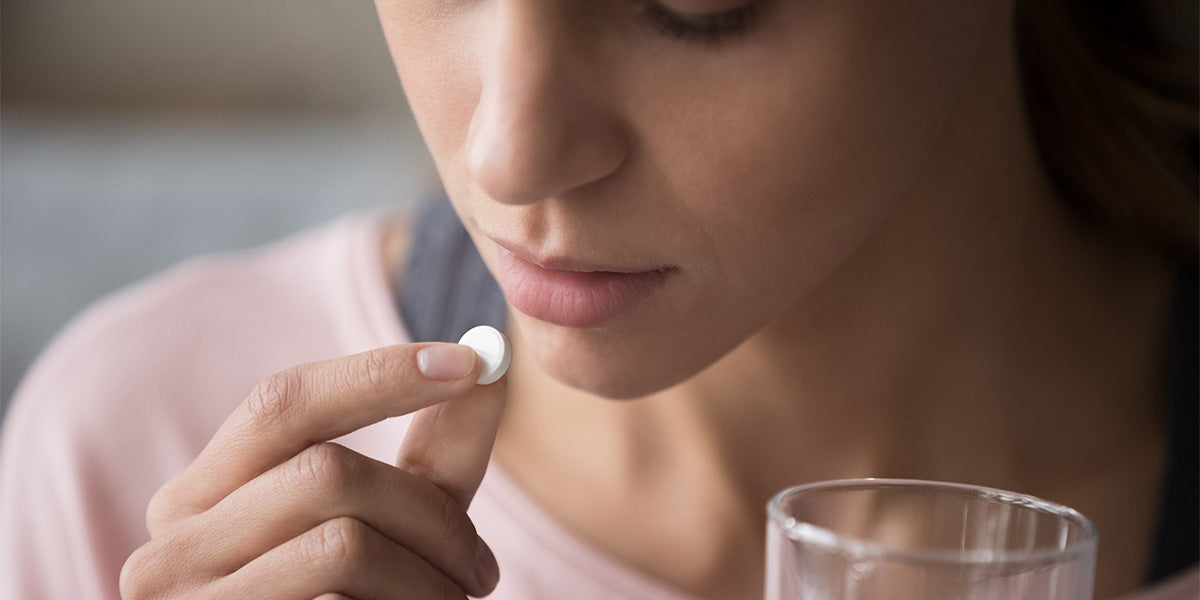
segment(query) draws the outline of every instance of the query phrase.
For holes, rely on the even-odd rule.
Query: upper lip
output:
[[[670,270],[670,267],[629,268],[557,255],[540,256],[528,250],[519,244],[487,236],[500,247],[502,251],[508,252],[517,258],[548,270],[590,273],[595,272],[630,274],[653,272],[664,272]]]

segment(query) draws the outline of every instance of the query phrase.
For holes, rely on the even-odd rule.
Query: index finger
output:
[[[296,366],[265,378],[226,420],[201,453],[183,473],[163,487],[152,501],[147,521],[160,520],[170,522],[183,515],[201,513],[250,480],[311,445],[330,440],[390,417],[404,415],[466,394],[474,388],[480,366],[474,351],[459,344],[429,343],[386,347],[340,358]]]

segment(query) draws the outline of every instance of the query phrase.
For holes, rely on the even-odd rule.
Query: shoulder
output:
[[[19,387],[10,417],[22,421],[24,413],[42,413],[59,427],[78,421],[93,428],[96,423],[162,425],[151,416],[191,423],[207,422],[224,415],[259,378],[293,364],[326,358],[403,338],[397,321],[387,322],[387,311],[394,313],[378,250],[385,225],[384,217],[353,217],[256,249],[194,259],[97,302],[68,325],[42,355]]]
[[[141,382],[150,375],[158,385],[173,385],[168,376],[192,375],[206,384],[252,367],[234,359],[248,349],[265,358],[251,361],[264,368],[272,367],[269,355],[283,359],[327,348],[339,323],[330,321],[329,315],[360,304],[364,291],[378,291],[363,282],[363,246],[379,242],[379,221],[348,218],[264,247],[192,259],[98,301],[74,319],[43,352],[18,391],[18,396],[39,395],[48,389],[87,391],[90,397],[133,378]]]
[[[6,424],[6,439],[14,429],[41,430],[75,446],[113,447],[115,433],[146,444],[157,439],[185,454],[205,443],[214,428],[260,378],[294,364],[318,360],[404,340],[381,267],[379,245],[386,217],[350,217],[261,248],[193,259],[97,302],[68,325],[44,351],[18,388]]]

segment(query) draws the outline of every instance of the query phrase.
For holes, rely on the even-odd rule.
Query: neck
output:
[[[1157,429],[1153,399],[1160,329],[1169,301],[1169,270],[1150,257],[1110,252],[1068,215],[1032,169],[984,190],[916,191],[911,206],[895,211],[869,244],[798,307],[696,378],[669,392],[679,412],[696,412],[694,431],[707,431],[735,469],[754,498],[797,482],[856,476],[920,477],[1030,490],[1072,471],[1082,457],[1098,460],[1125,441]],[[762,469],[762,456],[780,456],[774,468]],[[795,461],[796,456],[821,456],[820,461]]]

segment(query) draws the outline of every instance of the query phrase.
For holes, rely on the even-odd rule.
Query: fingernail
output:
[[[482,539],[477,539],[476,562],[477,576],[481,585],[487,590],[491,590],[497,585],[500,576],[498,564],[493,554],[490,549]]]
[[[463,378],[471,373],[475,360],[475,352],[466,346],[454,344],[440,344],[427,347],[419,350],[416,357],[420,372],[430,379],[448,381]]]

